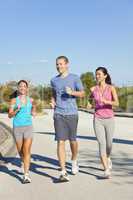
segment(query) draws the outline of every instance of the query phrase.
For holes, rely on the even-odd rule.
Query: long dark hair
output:
[[[19,94],[18,90],[16,90],[10,95],[10,99],[17,98],[15,97],[19,96]]]
[[[98,67],[96,70],[96,72],[100,70],[101,71],[105,74],[103,75],[107,75],[106,79],[105,80],[106,83],[111,85],[112,83],[111,78],[106,68],[104,67]]]

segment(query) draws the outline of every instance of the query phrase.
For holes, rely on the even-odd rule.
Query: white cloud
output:
[[[47,63],[49,61],[46,59],[42,59],[38,61],[41,63]]]
[[[37,60],[32,63],[38,64],[36,63],[48,63],[48,60],[46,59],[39,59],[41,60]]]
[[[14,63],[12,61],[8,61],[7,63],[8,65],[12,65]]]
[[[9,60],[10,61],[0,61],[0,65],[12,65],[13,63],[13,62]]]

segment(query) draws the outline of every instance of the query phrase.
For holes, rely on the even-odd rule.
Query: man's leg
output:
[[[66,160],[66,159],[65,142],[67,138],[68,132],[66,124],[64,117],[64,116],[57,114],[54,116],[54,124],[56,136],[57,144],[57,154],[59,161],[60,166],[61,168],[60,177],[60,181],[69,181],[69,180],[66,170],[65,166]]]
[[[75,160],[77,159],[78,149],[78,143],[76,139],[77,137],[77,131],[78,119],[78,115],[71,115],[67,117],[67,124],[69,128],[68,131],[69,129],[69,137],[70,145],[72,156],[71,160]]]
[[[77,159],[78,149],[78,142],[76,141],[77,133],[78,117],[78,115],[71,115],[67,116],[67,122],[69,133],[69,137],[70,145],[72,156],[71,158],[72,162],[72,169],[71,171],[73,175],[74,173],[74,175],[79,171]]]
[[[77,160],[78,148],[78,142],[76,141],[70,141],[70,145],[72,154],[71,161],[72,159],[72,170],[71,171],[73,175],[76,175],[78,173],[79,169]]]
[[[61,140],[60,139],[57,143],[57,154],[59,161],[60,166],[62,171],[65,170],[66,155],[65,148],[65,141]]]
[[[78,142],[76,141],[70,141],[70,145],[72,154],[71,160],[74,160],[72,161],[77,160],[78,148]]]
[[[65,165],[66,161],[66,157],[65,146],[65,140],[59,140],[57,144],[57,157],[58,155],[59,162],[61,169],[60,176],[59,180],[64,182],[69,181],[69,178],[67,174]]]

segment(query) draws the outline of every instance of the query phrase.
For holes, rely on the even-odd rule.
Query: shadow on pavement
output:
[[[127,153],[122,151],[118,151],[117,153],[112,154],[111,158],[113,163],[112,178],[112,183],[119,185],[126,184],[133,184],[133,158],[131,153]],[[85,173],[88,172],[86,173],[90,172],[90,168],[92,173],[96,173],[99,177],[97,177],[98,180],[102,180],[103,178],[102,165],[101,168],[99,168],[100,164],[100,160],[97,152],[96,151],[92,151],[89,147],[87,148],[85,148],[79,151],[79,159],[80,169],[85,169]],[[97,167],[94,167],[95,166]]]
[[[32,154],[31,156],[31,160],[30,171],[36,174],[47,177],[48,178],[52,179],[52,182],[55,183],[61,183],[58,178],[55,177],[50,175],[43,171],[48,169],[50,170],[54,170],[59,171],[60,169],[58,160],[57,160],[53,158],[48,157],[36,154]],[[12,157],[8,158],[1,158],[0,160],[4,162],[3,163],[0,167],[0,171],[5,173],[17,179],[22,183],[22,175],[23,175],[21,171],[21,162],[20,158]],[[95,177],[98,179],[100,179],[100,176],[96,175],[95,173],[91,173],[86,171],[84,166],[79,166],[80,168],[79,172],[81,173],[90,175]],[[69,175],[70,174],[71,176],[71,171],[70,173],[71,167],[71,163],[67,162],[66,163],[66,167]],[[95,170],[101,170],[101,169],[89,166],[88,169]],[[53,168],[52,166],[48,166],[44,165],[44,162],[48,164],[53,165]],[[38,164],[37,162],[42,162],[42,164]],[[12,169],[14,168],[13,166],[17,167],[17,169]],[[9,166],[10,164],[10,168]]]
[[[20,175],[23,175],[21,171],[21,162],[20,158],[13,157],[7,158],[0,157],[1,164],[0,167],[0,171],[5,173],[17,179],[22,183],[22,177],[18,176]],[[30,171],[39,175],[47,177],[52,179],[53,182],[57,182],[58,179],[57,178],[50,175],[44,172],[39,170],[40,169],[44,169],[59,170],[59,166],[58,168],[53,167],[45,166],[38,164],[35,163],[31,161],[30,170]],[[58,166],[58,162],[54,159],[50,158],[35,154],[31,154],[33,155],[31,157],[33,161],[42,161],[50,163],[54,165]],[[17,169],[12,169],[14,168],[13,166],[17,167]]]
[[[125,144],[129,145],[133,145],[133,140],[129,140],[121,139],[114,138],[113,141],[113,143]],[[77,138],[82,139],[90,140],[95,141],[97,140],[95,136],[84,136],[78,135]],[[36,132],[36,134],[41,134],[54,136],[56,134],[53,132]]]
[[[0,171],[5,173],[15,178],[21,182],[22,184],[22,178],[21,177],[17,175],[15,170],[9,170],[8,167],[4,166],[0,166]]]

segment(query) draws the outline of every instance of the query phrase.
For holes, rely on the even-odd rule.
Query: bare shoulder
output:
[[[33,105],[35,101],[34,100],[31,96],[30,99],[30,101]]]
[[[30,97],[30,101],[33,102],[34,100],[34,99]]]
[[[32,98],[30,98],[30,101],[32,105],[35,105],[36,104],[34,99]]]
[[[114,85],[110,85],[109,88],[110,86],[111,91],[115,91],[116,89]]]

